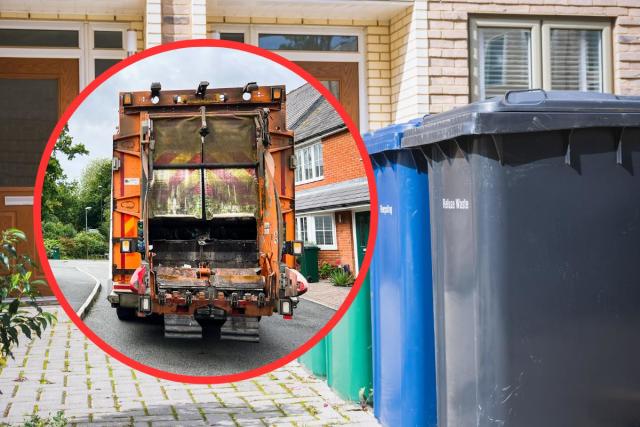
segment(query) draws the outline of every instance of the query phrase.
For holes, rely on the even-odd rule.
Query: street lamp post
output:
[[[88,211],[92,209],[90,206],[86,206],[88,207],[85,207],[85,232],[88,232]]]
[[[98,187],[99,191],[98,191],[100,199],[100,204],[99,221],[99,225],[101,224],[104,218],[103,217],[103,195],[102,197],[103,192],[102,191],[103,187],[102,185],[98,185]]]

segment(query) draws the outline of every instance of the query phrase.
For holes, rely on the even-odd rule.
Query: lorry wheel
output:
[[[121,307],[117,307],[116,310],[117,316],[119,320],[124,321],[129,321],[135,319],[135,309],[133,308]]]

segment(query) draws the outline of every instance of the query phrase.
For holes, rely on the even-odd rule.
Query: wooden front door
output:
[[[304,61],[296,63],[323,83],[338,99],[352,119],[357,127],[359,127],[359,90],[358,63],[352,62],[311,62]]]
[[[0,59],[0,229],[17,228],[25,232],[29,240],[27,249],[32,257],[37,261],[33,231],[33,191],[37,169],[48,138],[60,116],[79,92],[79,66],[78,59],[4,58]],[[43,289],[42,294],[51,295],[50,289]]]

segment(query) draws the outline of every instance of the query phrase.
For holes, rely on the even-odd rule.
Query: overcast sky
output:
[[[207,80],[210,84],[209,88],[244,86],[247,82],[255,81],[260,85],[268,85],[285,84],[288,92],[304,84],[304,80],[296,74],[284,67],[265,58],[247,52],[217,47],[195,47],[169,51],[146,58],[127,67],[111,77],[88,96],[69,121],[69,130],[75,142],[83,143],[91,153],[87,156],[80,156],[71,162],[63,161],[63,167],[68,178],[78,178],[90,160],[96,158],[110,158],[112,154],[112,138],[118,122],[118,93],[124,91],[133,91],[148,90],[152,81],[159,81],[163,90],[180,89],[195,89],[200,81]]]

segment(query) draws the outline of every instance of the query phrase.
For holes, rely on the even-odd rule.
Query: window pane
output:
[[[296,182],[298,182],[302,181],[302,157],[299,151],[295,154],[296,158],[296,165],[295,178]]]
[[[293,50],[316,51],[333,51],[358,52],[358,36],[322,35],[309,35],[287,34],[259,34],[259,47],[272,50]]]
[[[104,72],[109,68],[119,62],[120,62],[120,59],[95,59],[95,73],[94,77],[97,77]]]
[[[531,85],[531,31],[527,29],[489,28],[479,28],[478,33],[479,41],[479,75],[480,99],[503,95],[510,90],[529,89]]]
[[[333,245],[333,240],[332,217],[329,215],[324,215],[320,216],[314,216],[315,224],[316,243],[319,245]]]
[[[50,134],[58,119],[58,81],[54,79],[20,79],[0,78],[0,91],[3,95],[0,99],[0,162],[0,186],[11,187],[33,187],[39,162]]]
[[[201,171],[197,170],[188,170],[153,170],[153,179],[149,199],[150,218],[159,217],[179,217],[202,218],[201,175]]]
[[[322,144],[318,143],[313,146],[314,152],[315,150],[314,157],[314,170],[315,174],[314,178],[318,178],[322,176],[323,176],[323,165]]]
[[[0,29],[0,46],[15,47],[79,47],[79,35],[77,30],[51,30],[29,29]]]
[[[340,84],[339,80],[320,80],[320,83],[327,88],[336,99],[340,100]]]
[[[94,48],[115,49],[123,49],[123,31],[100,31],[96,30],[94,33]]]
[[[206,219],[230,216],[236,217],[241,216],[255,216],[257,212],[258,206],[257,202],[258,196],[257,178],[255,169],[238,169],[209,169],[205,170],[205,191],[206,199],[205,203],[206,213]]]
[[[311,151],[309,147],[307,147],[303,149],[304,165],[304,180],[309,180],[313,178],[312,173],[312,166]]]
[[[598,30],[558,29],[551,29],[550,33],[551,43],[550,47],[551,55],[551,88],[556,90],[602,91],[602,61],[601,42],[602,32]]]
[[[231,33],[228,32],[224,33],[220,33],[220,39],[223,40],[239,42],[244,43],[244,33]]]

